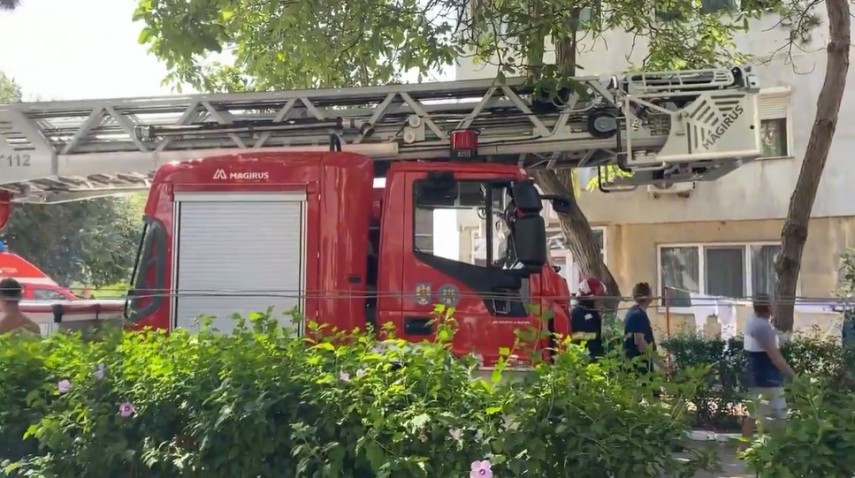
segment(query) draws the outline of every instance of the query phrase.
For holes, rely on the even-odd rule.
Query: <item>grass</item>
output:
[[[96,299],[117,299],[125,297],[130,286],[126,283],[121,282],[115,284],[107,285],[100,288],[90,288],[89,293]],[[68,288],[76,294],[82,297],[82,293],[85,287],[84,284],[78,283],[74,283]]]

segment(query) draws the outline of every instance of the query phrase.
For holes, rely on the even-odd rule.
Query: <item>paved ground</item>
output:
[[[755,478],[754,474],[747,471],[745,464],[736,457],[736,447],[729,444],[717,444],[714,442],[694,442],[689,446],[699,446],[703,448],[710,449],[714,448],[718,450],[722,471],[715,473],[700,473],[694,478]],[[681,454],[677,457],[688,459],[685,455]]]

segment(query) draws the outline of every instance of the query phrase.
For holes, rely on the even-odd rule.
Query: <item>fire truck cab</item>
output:
[[[233,328],[232,314],[244,315],[271,307],[284,326],[294,322],[287,314],[295,310],[303,317],[344,330],[392,324],[401,338],[417,342],[433,336],[432,312],[437,303],[455,308],[459,331],[453,346],[456,353],[480,355],[488,366],[498,358],[499,348],[513,346],[516,329],[542,324],[535,312],[554,307],[542,293],[549,282],[540,276],[556,272],[545,265],[547,255],[542,200],[532,181],[514,165],[444,162],[391,164],[378,208],[374,198],[374,164],[370,158],[352,153],[329,152],[325,153],[248,153],[209,158],[164,166],[155,176],[145,210],[145,232],[139,251],[129,318],[141,327],[195,329],[202,314],[215,316],[214,326],[225,333]]]

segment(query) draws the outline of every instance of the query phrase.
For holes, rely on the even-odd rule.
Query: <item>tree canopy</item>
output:
[[[33,262],[56,281],[69,285],[76,282],[100,286],[126,281],[129,277],[140,232],[141,196],[100,198],[61,204],[15,204],[9,224],[0,236],[8,244],[10,249]]]
[[[733,33],[747,28],[747,18],[760,14],[761,8],[777,1],[745,0],[740,11],[722,15],[732,2],[725,0],[620,0],[606,2],[599,0],[367,0],[358,2],[261,0],[252,3],[236,0],[185,1],[181,0],[139,0],[135,18],[146,23],[138,39],[167,64],[170,73],[166,81],[175,84],[183,82],[206,91],[244,89],[261,90],[291,88],[340,87],[383,84],[401,79],[401,73],[414,70],[423,76],[453,64],[466,54],[498,62],[506,74],[528,74],[534,68],[541,77],[555,72],[555,68],[542,68],[545,41],[558,47],[562,41],[582,36],[593,37],[611,29],[621,29],[649,40],[649,53],[640,68],[687,68],[721,63],[738,55],[733,50]],[[564,58],[558,60],[559,73],[572,74],[578,66]],[[233,61],[209,61],[218,54],[230,55]]]
[[[22,94],[19,85],[12,79],[0,71],[0,102],[11,102],[20,101]]]
[[[140,228],[138,221],[142,214],[143,196],[126,196],[93,199],[59,204],[13,204],[10,222],[0,234],[0,239],[7,243],[10,249],[34,263],[55,280],[65,284],[80,282],[100,286],[128,279],[139,237]],[[0,71],[0,103],[20,101],[21,96],[20,87],[11,79]]]

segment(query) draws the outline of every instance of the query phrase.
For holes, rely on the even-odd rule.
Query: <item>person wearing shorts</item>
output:
[[[746,360],[749,391],[749,416],[743,420],[743,437],[752,438],[757,421],[766,426],[781,423],[787,416],[787,406],[783,387],[785,378],[794,378],[794,372],[780,352],[778,334],[771,322],[772,305],[768,295],[758,293],[753,300],[754,314],[747,320],[744,331],[744,352]]]

